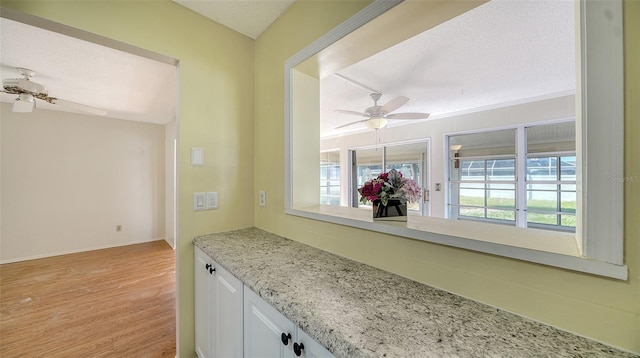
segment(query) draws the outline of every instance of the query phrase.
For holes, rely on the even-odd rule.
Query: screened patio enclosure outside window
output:
[[[479,220],[525,227],[533,227],[557,230],[575,231],[576,187],[575,125],[573,121],[557,123],[449,136],[449,217],[453,219]]]

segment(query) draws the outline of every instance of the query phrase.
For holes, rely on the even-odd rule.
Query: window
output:
[[[355,184],[350,189],[351,195],[354,199],[352,205],[354,207],[371,207],[370,203],[364,204],[360,202],[361,198],[358,188],[362,187],[364,183],[373,179],[383,172],[384,152],[384,146],[383,148],[367,149],[353,150],[352,155],[355,164],[351,166],[353,167],[355,172],[351,176],[355,178]]]
[[[340,205],[341,190],[340,179],[340,158],[339,151],[327,151],[321,153],[320,168],[320,203],[326,205]]]
[[[507,130],[493,131],[449,136],[448,140],[450,151],[449,165],[450,205],[449,217],[455,219],[472,219],[500,223],[516,224],[516,129]]]
[[[567,122],[540,126],[531,126],[526,128],[527,157],[525,178],[526,182],[526,222],[528,227],[548,228],[575,232],[576,226],[577,184],[576,135],[575,122]]]
[[[395,169],[406,177],[415,180],[423,189],[423,193],[421,201],[416,203],[407,203],[407,209],[411,212],[425,216],[429,215],[428,208],[428,180],[427,171],[429,158],[428,147],[428,141],[421,141],[414,143],[387,145],[385,152],[385,172]]]
[[[449,136],[448,141],[450,145],[450,204],[449,217],[456,219],[479,220],[525,227],[575,231],[576,223],[576,167],[575,144],[575,121],[515,128],[511,129]],[[517,157],[526,157],[525,174],[519,169]],[[522,142],[522,146],[516,146],[517,142]]]
[[[405,144],[391,143],[384,146],[372,148],[356,149],[351,151],[354,162],[352,166],[355,172],[352,175],[355,181],[351,188],[351,194],[354,198],[352,207],[371,207],[369,203],[363,205],[360,201],[360,195],[357,189],[361,187],[365,182],[375,178],[380,174],[395,169],[404,176],[413,179],[423,188],[427,187],[426,173],[427,161],[427,152],[428,144],[424,140],[416,143],[403,143]],[[417,203],[407,203],[407,207],[410,212],[427,216],[428,208],[426,204],[428,200],[426,189],[423,193],[422,201]]]
[[[459,193],[456,213],[458,218],[474,218],[500,222],[515,222],[515,179],[514,175],[515,159],[511,158],[498,159],[494,158],[477,158],[473,160],[460,160],[459,171],[459,178],[451,183],[457,183],[457,189],[451,191]]]
[[[527,156],[527,199],[526,204],[528,227],[555,228],[568,229],[574,231],[576,226],[576,159],[575,155]]]

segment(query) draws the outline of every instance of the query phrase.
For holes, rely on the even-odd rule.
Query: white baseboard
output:
[[[176,248],[175,241],[175,239],[173,238],[167,237],[163,239],[174,249]]]
[[[94,247],[82,248],[78,249],[47,253],[43,254],[25,257],[8,259],[4,260],[0,260],[0,264],[4,264],[31,260],[44,258],[77,253],[104,249],[125,246],[156,241],[162,240],[165,241],[164,236],[159,238],[154,238],[147,240],[143,240],[126,242],[109,245]]]

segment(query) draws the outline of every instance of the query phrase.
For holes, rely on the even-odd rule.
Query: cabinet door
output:
[[[295,339],[295,326],[283,315],[260,298],[256,293],[245,287],[244,292],[244,349],[245,357],[295,357],[292,347]],[[285,346],[282,341],[282,334],[292,335]]]
[[[214,263],[215,267],[213,278],[214,289],[213,312],[212,320],[214,341],[213,346],[214,357],[243,357],[243,285],[241,282],[222,267]]]
[[[300,356],[310,358],[335,358],[333,354],[330,352],[323,346],[312,338],[302,330],[298,328],[297,337],[297,343],[303,345],[302,354]]]
[[[198,248],[194,247],[195,295],[195,344],[196,352],[199,358],[211,358],[212,354],[211,347],[212,341],[210,301],[211,301],[211,275],[208,267],[212,262],[208,255]]]

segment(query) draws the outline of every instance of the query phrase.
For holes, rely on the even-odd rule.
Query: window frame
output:
[[[482,179],[469,180],[457,179],[452,179],[450,174],[448,179],[449,191],[451,195],[459,194],[456,198],[451,198],[447,204],[449,207],[448,213],[450,219],[473,220],[509,225],[516,225],[518,205],[517,204],[518,194],[517,177],[515,173],[517,165],[517,159],[515,154],[507,155],[495,155],[472,157],[448,157],[449,169],[457,159],[460,163],[477,161],[483,163],[483,174]],[[488,187],[492,184],[500,184],[513,185],[514,201],[513,213],[514,215],[514,220],[505,220],[490,218],[487,215],[488,210],[501,210],[506,211],[506,209],[502,209],[488,205],[486,192],[492,189]],[[491,161],[495,162],[499,160],[514,160],[514,178],[509,180],[492,180],[487,178],[487,163]],[[461,184],[482,184],[482,188],[476,190],[483,190],[484,205],[480,206],[464,205],[460,203],[460,189]],[[468,208],[483,208],[484,214],[482,218],[473,216],[461,215],[459,210],[463,207]],[[452,189],[452,186],[458,186],[457,190]],[[506,191],[509,189],[493,189]],[[458,204],[454,205],[450,201],[454,201]]]
[[[553,230],[561,230],[575,232],[575,226],[573,229],[569,226],[561,226],[562,215],[577,216],[577,211],[572,214],[562,211],[562,193],[573,192],[577,197],[577,180],[570,181],[562,180],[562,162],[561,158],[566,157],[576,157],[575,151],[559,151],[553,152],[527,153],[526,161],[528,162],[530,158],[556,158],[556,163],[555,167],[556,173],[556,180],[544,181],[536,181],[525,178],[526,184],[525,194],[528,198],[529,191],[552,191],[550,190],[535,190],[529,189],[529,185],[534,185],[538,184],[547,185],[555,185],[557,189],[552,192],[557,193],[556,204],[556,211],[546,213],[542,211],[533,211],[534,213],[543,214],[551,214],[556,215],[557,224],[553,225],[540,223],[530,222],[528,216],[530,212],[528,201],[525,203],[527,216],[526,221],[527,227],[548,229]],[[562,190],[563,185],[572,185],[576,187],[576,190],[572,191]]]
[[[623,280],[628,280],[628,267],[624,264],[623,207],[623,170],[624,82],[622,36],[622,0],[600,1],[582,0],[577,4],[580,9],[580,62],[577,99],[581,105],[577,110],[577,162],[581,167],[580,189],[577,198],[582,211],[576,229],[576,235],[558,233],[539,235],[532,229],[517,231],[498,225],[470,228],[463,225],[451,226],[443,222],[449,220],[432,221],[442,226],[429,225],[432,218],[421,218],[422,221],[405,227],[376,223],[353,212],[354,208],[329,209],[321,206],[300,208],[293,206],[293,98],[293,78],[296,66],[403,1],[387,0],[375,0],[374,2],[285,61],[284,66],[284,128],[285,152],[284,209],[286,214],[388,234],[486,253]],[[482,233],[486,234],[482,240],[473,237]],[[573,236],[577,251],[569,242]],[[515,238],[517,242],[508,243],[507,238]]]
[[[338,186],[331,185],[332,179],[334,180],[337,178],[333,178],[329,172],[327,177],[323,176],[323,168],[330,167],[327,165],[323,165],[323,158],[321,158],[320,163],[320,193],[321,203],[323,195],[328,198],[332,197],[331,192],[331,187],[337,187],[339,192],[341,189],[341,182],[340,173],[341,167],[339,159],[337,165],[331,165],[332,168],[338,167],[338,178],[337,176]],[[340,157],[340,151],[333,149],[331,150],[324,150],[320,152],[321,154],[326,153],[332,153],[337,152],[338,158]],[[325,179],[327,185],[323,185],[322,179]],[[322,192],[324,187],[326,191],[324,194]],[[339,202],[341,199],[341,195],[338,196]],[[334,205],[332,204],[324,204],[327,205]]]
[[[382,144],[371,146],[365,146],[350,148],[347,150],[349,154],[347,167],[351,168],[350,175],[353,179],[349,181],[348,195],[353,198],[352,203],[348,206],[356,208],[369,208],[373,205],[363,204],[359,201],[360,196],[358,190],[363,183],[358,183],[358,168],[365,165],[357,164],[357,152],[362,150],[377,149],[381,151],[381,160],[380,162],[381,172],[389,171],[389,164],[408,164],[417,165],[421,169],[418,179],[414,178],[418,184],[422,189],[422,196],[417,204],[418,210],[411,208],[412,204],[408,204],[410,215],[428,216],[430,213],[429,190],[428,190],[430,179],[429,163],[430,163],[430,138],[423,138],[396,142],[386,142]],[[414,144],[424,145],[424,152],[419,160],[399,161],[388,158],[387,152],[389,148],[399,147]],[[400,172],[403,170],[396,169]]]

